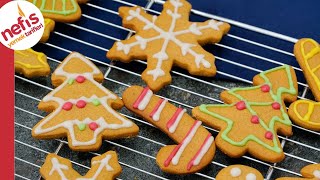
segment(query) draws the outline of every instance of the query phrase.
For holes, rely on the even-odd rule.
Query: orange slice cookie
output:
[[[81,176],[77,171],[73,169],[70,160],[61,157],[55,154],[49,154],[46,158],[45,162],[40,169],[40,173],[43,178],[47,180],[68,180],[66,179],[75,180],[112,180],[119,176],[122,170],[121,166],[119,165],[116,152],[112,151],[109,151],[101,155],[94,157],[91,162],[91,169],[87,172],[85,176]]]
[[[32,136],[41,139],[50,139],[68,136],[69,147],[73,150],[82,151],[89,151],[98,150],[102,143],[102,139],[111,139],[124,138],[134,136],[138,133],[139,129],[137,125],[121,115],[113,109],[119,109],[123,107],[123,103],[121,99],[114,94],[99,83],[103,80],[103,75],[99,69],[90,61],[86,59],[83,55],[73,52],[59,65],[52,75],[52,85],[59,86],[43,98],[38,107],[40,109],[51,113],[34,126],[32,130]]]
[[[40,42],[44,43],[48,41],[47,40],[49,39],[50,34],[54,29],[55,25],[55,21],[54,21],[51,19],[45,18],[44,21],[45,25],[43,26],[45,27],[44,32],[40,40]]]
[[[284,153],[279,140],[277,133],[288,136],[292,135],[292,125],[287,113],[286,107],[284,101],[289,102],[295,101],[297,97],[297,82],[295,73],[292,67],[286,65],[262,72],[254,77],[253,81],[254,87],[240,88],[235,88],[221,93],[221,98],[226,104],[221,105],[209,104],[204,104],[193,109],[193,113],[194,117],[202,121],[211,127],[220,130],[215,142],[218,148],[227,155],[235,158],[243,156],[247,152],[259,159],[269,162],[278,162],[284,159]]]
[[[160,90],[162,87],[171,83],[171,78],[170,71],[173,65],[175,65],[188,70],[190,74],[211,77],[216,74],[215,57],[210,53],[205,50],[200,46],[209,43],[216,43],[220,41],[223,35],[229,31],[230,25],[226,23],[210,20],[201,23],[189,21],[189,17],[191,6],[186,0],[169,0],[164,3],[162,13],[158,16],[153,16],[148,14],[140,7],[123,7],[119,8],[119,14],[123,19],[123,26],[135,30],[136,34],[127,40],[116,42],[107,54],[107,57],[112,60],[118,60],[124,62],[129,62],[137,58],[143,60],[147,60],[147,68],[142,74],[142,79],[147,83],[151,90],[156,91]]]
[[[301,169],[301,173],[303,177],[304,178],[288,177],[284,177],[276,179],[277,180],[320,180],[320,164],[313,164],[311,165],[305,166],[305,167]]]
[[[218,180],[264,180],[264,179],[261,173],[257,170],[248,166],[242,165],[231,165],[221,170],[217,175],[215,179]]]
[[[20,73],[29,78],[31,78],[41,76],[46,76],[50,74],[50,68],[47,62],[47,58],[45,54],[38,52],[35,51],[31,49],[26,49],[28,50],[15,50],[14,53],[14,60],[15,72]]]

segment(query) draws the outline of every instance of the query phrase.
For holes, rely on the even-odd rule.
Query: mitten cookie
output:
[[[31,78],[41,76],[46,76],[50,74],[50,68],[47,62],[47,58],[46,55],[40,52],[37,52],[31,49],[28,49],[24,50],[15,50],[14,53],[14,60],[15,72],[20,73],[29,78]]]
[[[123,94],[123,100],[126,107],[133,112],[142,117],[146,120],[160,129],[176,142],[179,144],[177,145],[169,145],[162,148],[158,153],[156,159],[157,163],[163,171],[175,174],[184,174],[193,173],[203,168],[210,163],[215,153],[214,137],[202,126],[200,121],[196,121],[186,113],[185,109],[177,108],[168,102],[168,101],[155,96],[149,88],[145,88],[138,86],[132,86],[125,90]]]
[[[122,170],[120,165],[119,165],[116,152],[112,151],[109,151],[101,155],[94,157],[91,162],[91,169],[87,172],[85,176],[81,176],[77,171],[73,169],[70,160],[61,157],[55,154],[49,154],[46,158],[45,162],[40,169],[40,173],[43,178],[47,180],[68,180],[66,179],[75,180],[110,180],[114,179],[119,176]]]
[[[276,179],[277,180],[320,180],[320,164],[313,164],[311,165],[305,166],[305,167],[301,169],[301,173],[303,177],[303,178],[288,177],[284,177]]]
[[[44,43],[48,41],[47,40],[49,39],[50,34],[54,29],[55,25],[55,21],[54,21],[51,19],[45,18],[44,21],[45,25],[43,26],[45,27],[44,32],[40,40],[40,42]]]
[[[259,159],[270,162],[279,162],[285,157],[276,132],[278,132],[283,135],[290,136],[292,132],[291,122],[287,114],[286,107],[283,101],[290,102],[295,101],[297,97],[297,82],[294,70],[289,66],[282,66],[261,73],[253,78],[254,87],[242,88],[235,88],[221,93],[221,99],[227,104],[223,105],[204,104],[193,109],[193,116],[210,126],[221,131],[216,138],[216,144],[219,148],[223,152],[229,156],[235,158],[240,157],[247,152]]]
[[[67,136],[69,146],[72,150],[85,151],[90,151],[99,149],[102,143],[102,139],[115,139],[134,136],[138,133],[139,128],[135,124],[119,114],[113,109],[120,109],[123,105],[121,99],[97,82],[103,81],[103,75],[95,65],[79,53],[73,52],[61,63],[52,75],[52,85],[59,86],[43,98],[39,105],[39,109],[49,112],[54,111],[33,127],[32,136],[41,139],[49,139]]]
[[[215,179],[218,180],[264,180],[264,179],[261,173],[257,170],[251,167],[243,165],[231,165],[221,170],[217,175]]]
[[[142,78],[152,90],[157,91],[171,82],[171,78],[170,71],[173,65],[175,65],[188,70],[190,74],[202,76],[208,76],[213,77],[216,73],[216,68],[214,63],[215,59],[213,55],[204,50],[201,46],[207,43],[216,43],[220,41],[223,35],[229,31],[230,25],[226,23],[210,20],[202,23],[190,22],[189,17],[191,6],[186,0],[167,0],[164,5],[163,10],[160,16],[153,16],[148,14],[140,7],[121,7],[118,12],[123,19],[123,26],[135,30],[137,34],[128,39],[120,42],[116,42],[107,54],[107,57],[112,60],[119,60],[123,62],[129,62],[136,58],[144,60],[147,60],[147,68],[142,74]]]

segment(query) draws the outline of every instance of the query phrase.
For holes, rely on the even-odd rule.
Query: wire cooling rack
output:
[[[135,122],[140,128],[139,136],[132,138],[104,142],[100,151],[84,153],[70,151],[66,139],[44,140],[36,140],[31,137],[31,130],[34,125],[47,114],[37,109],[38,102],[52,90],[50,77],[27,79],[20,75],[16,74],[15,103],[15,179],[41,179],[39,169],[48,153],[54,153],[71,160],[75,169],[83,174],[90,168],[90,161],[92,157],[110,150],[116,150],[119,157],[119,162],[123,169],[122,175],[117,179],[214,179],[218,171],[229,165],[239,163],[255,167],[264,175],[265,179],[274,179],[281,176],[301,176],[299,172],[302,167],[309,164],[320,162],[320,133],[309,130],[293,125],[294,136],[290,137],[279,136],[286,156],[283,162],[271,164],[247,156],[237,159],[230,159],[218,150],[214,159],[205,169],[198,173],[184,176],[170,175],[162,172],[156,164],[155,157],[160,147],[175,143],[152,125],[132,114],[124,108],[120,112],[125,116]],[[248,86],[252,84],[252,77],[262,71],[285,64],[289,64],[293,66],[298,76],[300,93],[298,98],[307,99],[313,99],[299,67],[294,58],[292,51],[293,46],[297,39],[217,16],[193,9],[190,17],[191,21],[203,21],[209,19],[214,19],[229,22],[232,26],[230,33],[225,36],[221,42],[214,45],[205,46],[205,49],[213,53],[216,57],[218,72],[216,78],[204,78],[191,76],[185,71],[177,68],[172,70],[173,83],[157,93],[176,105],[187,109],[189,113],[193,107],[203,103],[222,103],[219,99],[219,92],[233,87]],[[93,0],[81,6],[83,12],[81,20],[73,24],[63,24],[57,23],[55,30],[52,34],[48,43],[36,45],[35,50],[44,52],[48,57],[52,72],[64,58],[72,51],[77,51],[85,55],[97,65],[105,74],[103,85],[120,96],[127,87],[134,84],[145,85],[139,76],[146,66],[144,61],[137,60],[129,64],[111,62],[105,58],[105,54],[115,41],[130,37],[134,32],[121,26],[121,19],[118,15],[117,10],[120,6],[142,6],[151,14],[159,14],[162,8],[163,0],[139,0],[132,2],[122,0],[102,1]],[[219,131],[206,127],[215,137]]]

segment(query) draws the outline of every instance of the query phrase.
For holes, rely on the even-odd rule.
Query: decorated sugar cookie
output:
[[[200,23],[189,21],[189,17],[191,6],[186,0],[169,0],[164,3],[163,11],[160,16],[153,16],[148,14],[140,7],[121,7],[118,12],[123,19],[123,26],[135,30],[136,34],[127,40],[116,42],[107,54],[107,57],[112,60],[118,60],[124,62],[129,62],[135,59],[147,60],[147,68],[142,74],[142,78],[153,91],[157,91],[171,82],[171,78],[170,71],[173,65],[175,65],[188,70],[190,74],[202,76],[206,76],[213,77],[216,73],[216,68],[214,63],[215,59],[213,55],[204,50],[201,46],[207,43],[216,43],[220,41],[223,35],[229,31],[230,25],[226,23],[210,20]]]
[[[301,169],[301,173],[303,177],[304,178],[288,177],[284,177],[276,179],[277,180],[320,180],[320,164],[313,164],[311,165],[305,166],[305,167]]]
[[[47,62],[47,58],[45,54],[40,52],[37,52],[31,49],[26,49],[28,50],[15,50],[14,53],[14,60],[15,72],[22,74],[27,77],[30,78],[41,76],[46,76],[50,74],[50,68]]]
[[[263,72],[253,78],[254,87],[242,88],[235,88],[221,93],[221,98],[226,104],[222,105],[204,104],[193,109],[193,116],[202,121],[211,127],[221,130],[216,138],[216,145],[227,155],[235,158],[243,156],[247,152],[258,159],[270,162],[279,162],[284,158],[284,154],[278,138],[277,133],[287,136],[292,134],[291,122],[287,114],[286,107],[283,101],[290,102],[295,101],[297,97],[297,82],[295,73],[292,67],[286,65]]]
[[[43,26],[45,27],[44,32],[40,40],[40,42],[44,43],[48,41],[50,34],[54,29],[55,25],[55,21],[54,21],[51,19],[45,18],[44,21],[45,25]]]
[[[257,170],[251,167],[243,165],[231,165],[221,170],[217,175],[215,179],[218,180],[264,180],[264,179],[261,173]]]
[[[77,52],[73,52],[59,65],[52,75],[52,85],[59,86],[43,98],[39,105],[39,109],[46,111],[51,113],[34,126],[32,132],[33,137],[41,139],[49,139],[67,136],[69,146],[72,150],[85,151],[90,151],[99,149],[102,143],[102,139],[113,139],[129,137],[136,135],[140,129],[135,124],[118,113],[113,109],[120,109],[123,105],[122,100],[113,93],[97,82],[103,81],[103,75],[97,67],[83,56]]]
[[[215,151],[214,139],[210,133],[202,126],[200,121],[195,120],[186,113],[186,109],[178,108],[171,104],[166,100],[155,96],[149,88],[145,88],[138,86],[132,86],[125,90],[123,94],[123,100],[125,105],[129,110],[142,117],[147,121],[157,127],[175,141],[179,145],[169,145],[161,148],[157,155],[156,160],[161,169],[166,172],[176,174],[185,174],[197,172],[203,168],[211,162],[213,157],[214,157]]]
[[[91,169],[87,172],[85,176],[81,176],[77,171],[73,169],[70,160],[61,157],[55,154],[49,154],[46,158],[44,165],[40,169],[41,176],[46,180],[104,180],[112,180],[119,176],[122,170],[120,165],[119,165],[116,152],[112,151],[109,151],[101,155],[94,157],[91,162]]]

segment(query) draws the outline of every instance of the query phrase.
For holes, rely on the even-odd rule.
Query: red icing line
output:
[[[184,110],[182,108],[178,108],[174,114],[171,118],[167,123],[167,129],[168,129],[173,125],[181,111]]]
[[[164,100],[165,99],[160,99],[152,111],[149,116],[152,118],[153,116],[159,108],[161,104]]]
[[[133,108],[138,109],[138,107],[140,103],[143,99],[147,93],[149,89],[148,87],[145,87],[141,93],[136,101],[134,102],[133,107]]]
[[[176,154],[177,152],[180,148],[183,143],[188,135],[190,134],[193,128],[194,128],[198,121],[196,120],[193,125],[189,130],[188,132],[183,139],[180,144],[176,146],[169,156],[164,163],[164,166],[167,167],[170,163],[173,158]]]
[[[187,170],[189,171],[192,167],[195,160],[200,153],[200,152],[203,148],[204,146],[207,142],[211,136],[210,132],[201,146],[200,148],[195,155],[189,162],[187,166]]]

